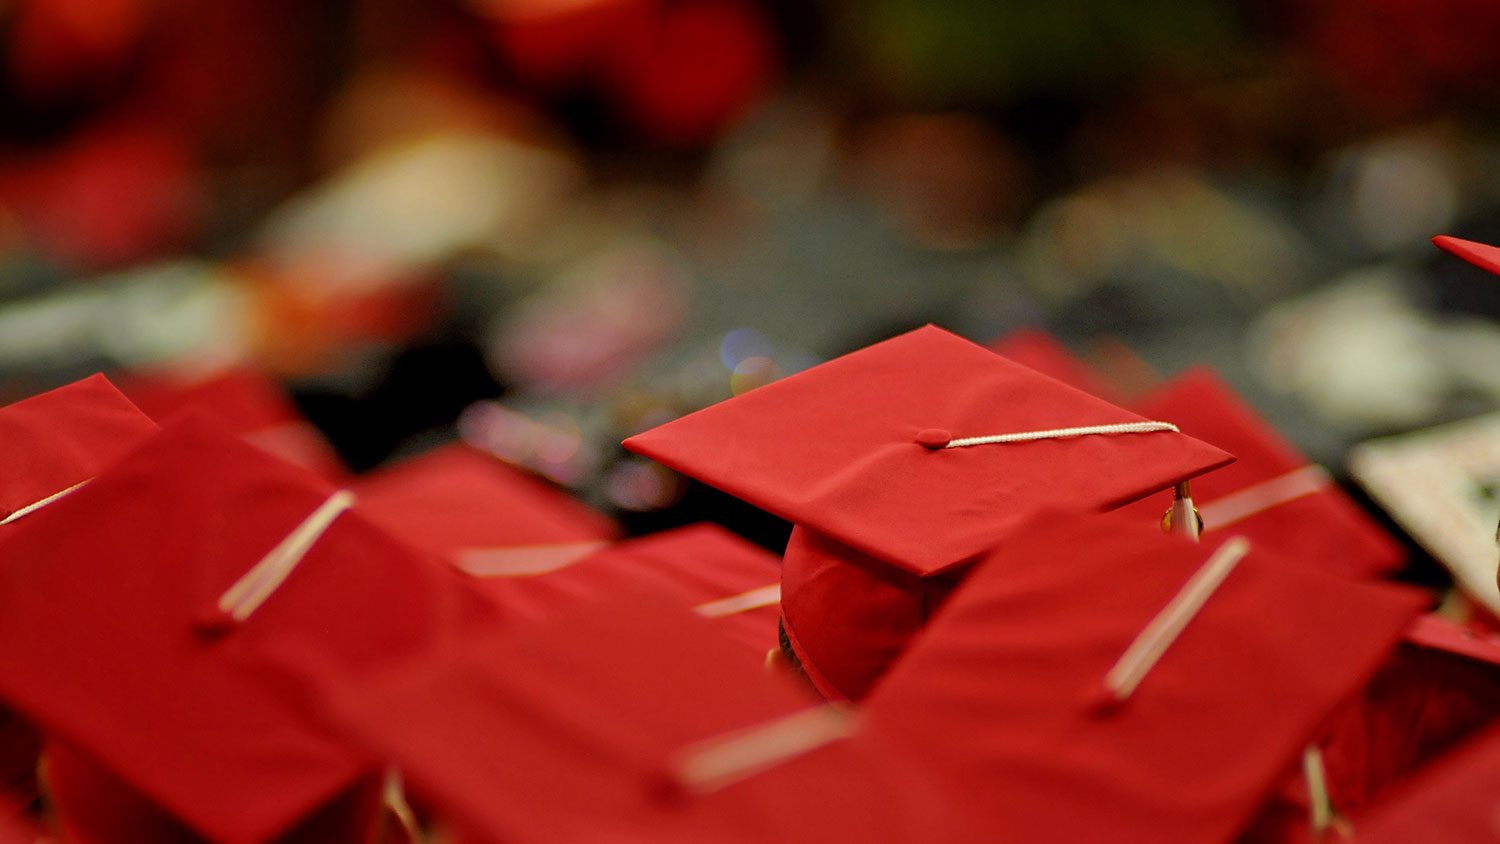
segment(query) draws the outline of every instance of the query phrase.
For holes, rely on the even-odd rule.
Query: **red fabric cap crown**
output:
[[[0,408],[0,519],[91,478],[155,433],[158,427],[100,374]]]
[[[351,487],[359,496],[361,511],[376,524],[413,546],[446,559],[464,569],[476,572],[518,566],[530,571],[564,563],[588,553],[619,534],[613,521],[547,484],[464,444],[443,447],[357,480]]]
[[[869,728],[970,802],[963,806],[1019,841],[1228,841],[1247,821],[1334,705],[1369,678],[1424,601],[1409,590],[1338,578],[1298,567],[1232,538],[1222,545],[1196,544],[1113,514],[1072,522],[1045,516],[981,561],[871,697],[865,711]],[[1239,560],[1165,641],[1129,696],[1113,707],[1101,706],[1104,687],[1153,636],[1185,618],[1172,609],[1226,558]]]
[[[859,700],[864,698],[960,580],[961,570],[924,578],[899,570],[801,527],[795,527],[789,540],[782,569],[782,624],[803,671],[818,691],[830,700]]]
[[[600,606],[580,606],[538,624],[472,643],[463,653],[377,672],[366,684],[335,689],[330,698],[332,717],[383,757],[398,763],[415,789],[484,840],[518,842],[660,840],[723,841],[873,841],[952,840],[943,797],[897,760],[876,756],[858,740],[838,739],[805,748],[705,794],[684,785],[679,773],[689,750],[812,711],[815,719],[832,713],[782,679],[740,659],[737,647],[721,639],[709,623],[647,593],[634,593]]]
[[[621,542],[559,570],[538,576],[478,578],[478,587],[497,602],[507,618],[540,619],[581,600],[602,600],[622,590],[646,587],[710,620],[720,633],[752,650],[757,660],[775,645],[780,593],[780,568],[777,556],[713,524],[698,524]]]
[[[1236,454],[1236,462],[1193,480],[1193,498],[1210,535],[1222,531],[1244,535],[1259,547],[1344,576],[1368,578],[1390,574],[1405,564],[1405,551],[1319,467],[1313,465],[1248,406],[1214,372],[1200,367],[1177,378],[1171,384],[1135,405],[1137,411],[1151,418],[1171,419],[1185,432]],[[1154,496],[1124,509],[1144,521],[1159,519],[1170,505],[1170,496]]]
[[[1500,248],[1485,244],[1444,235],[1437,235],[1432,240],[1436,246],[1465,261],[1491,273],[1500,275]]]
[[[1109,509],[1232,461],[1230,454],[1172,431],[1075,437],[959,448],[928,447],[939,434],[959,438],[1144,421],[1140,417],[1039,374],[943,330],[928,326],[874,345],[720,403],[626,440],[624,446],[779,516],[912,573],[927,577],[959,565],[995,545],[1028,515],[1050,506],[1086,511]]]
[[[157,422],[166,422],[177,414],[191,410],[210,414],[227,429],[270,453],[315,472],[326,479],[337,482],[347,478],[349,471],[322,433],[304,418],[279,384],[269,376],[251,369],[236,368],[202,379],[168,376],[136,376],[122,381],[122,390]]]
[[[330,501],[331,488],[311,474],[234,439],[200,419],[188,419],[169,428],[78,491],[0,532],[0,658],[0,696],[209,838],[234,844],[256,844],[282,832],[365,773],[367,761],[330,736],[302,709],[311,677],[366,669],[402,655],[439,647],[492,617],[488,606],[450,567],[405,549],[351,511],[327,524],[285,579],[254,612],[233,626],[218,607],[222,595]]]

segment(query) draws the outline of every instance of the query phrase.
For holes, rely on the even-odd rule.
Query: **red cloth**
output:
[[[1210,536],[1222,530],[1244,535],[1260,546],[1344,576],[1366,578],[1391,574],[1405,564],[1405,551],[1327,475],[1309,467],[1308,461],[1208,368],[1192,370],[1135,405],[1136,411],[1150,418],[1173,422],[1184,432],[1235,454],[1236,462],[1193,479],[1192,492]],[[1170,494],[1149,497],[1125,509],[1143,522],[1159,520],[1172,503]],[[1314,492],[1275,503],[1278,484],[1283,490],[1316,488]],[[1259,496],[1268,507],[1239,518],[1251,506],[1246,499]],[[1295,472],[1303,478],[1321,476],[1315,487],[1289,475]]]
[[[1291,563],[1254,545],[1170,642],[1129,699],[1112,709],[1098,707],[1105,675],[1220,547],[1211,542],[1199,545],[1116,514],[1072,521],[1044,517],[982,560],[872,695],[864,712],[868,727],[966,801],[962,807],[1017,841],[1228,841],[1244,826],[1332,708],[1368,679],[1421,606],[1423,597],[1408,590],[1333,577]]]
[[[272,595],[239,625],[203,627],[224,614],[215,607],[221,595],[328,500],[332,489],[308,471],[276,460],[198,418],[175,424],[82,489],[14,524],[0,539],[0,664],[0,698],[79,750],[201,835],[230,844],[257,844],[284,833],[370,772],[371,762],[333,737],[306,710],[308,690],[315,681],[450,644],[493,618],[488,606],[450,567],[405,549],[351,511],[334,519]]]

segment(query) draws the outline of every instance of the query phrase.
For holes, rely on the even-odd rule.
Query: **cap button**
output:
[[[217,639],[223,637],[236,627],[238,622],[231,614],[216,606],[210,609],[200,613],[192,620],[192,628],[199,637],[205,639]]]
[[[916,436],[917,443],[929,449],[943,449],[952,441],[953,437],[949,431],[935,428],[920,430]]]

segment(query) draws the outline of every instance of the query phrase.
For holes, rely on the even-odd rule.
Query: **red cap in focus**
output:
[[[796,523],[783,565],[782,616],[789,642],[810,679],[829,698],[860,699],[941,599],[963,566],[1007,537],[1030,515],[1051,507],[1083,514],[1110,509],[1232,461],[1229,454],[1178,432],[1169,420],[1148,420],[1054,380],[930,325],[814,367],[628,439],[624,446]]]

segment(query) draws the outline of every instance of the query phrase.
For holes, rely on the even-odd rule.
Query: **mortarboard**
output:
[[[153,419],[163,422],[186,410],[197,410],[211,415],[229,430],[271,454],[312,470],[328,480],[339,482],[350,474],[333,448],[320,431],[304,418],[279,384],[266,375],[248,368],[233,368],[205,378],[195,379],[176,375],[134,376],[122,382],[122,389]]]
[[[203,836],[230,844],[254,844],[285,833],[325,804],[374,775],[368,761],[328,734],[306,709],[310,678],[369,668],[403,654],[440,647],[492,618],[488,606],[451,567],[408,550],[350,511],[350,494],[334,490],[310,472],[265,454],[196,417],[171,426],[77,492],[28,517],[0,536],[0,605],[0,698]]]
[[[1169,385],[1133,405],[1136,411],[1150,418],[1172,419],[1183,431],[1235,454],[1236,462],[1195,479],[1192,493],[1206,531],[1229,531],[1246,536],[1256,545],[1348,577],[1375,577],[1392,573],[1405,562],[1402,547],[1352,501],[1322,467],[1310,463],[1210,370],[1201,367],[1180,376]],[[1155,496],[1124,508],[1145,520],[1161,513],[1171,502]]]
[[[614,544],[562,569],[538,576],[478,578],[478,587],[498,603],[507,618],[542,618],[579,600],[601,600],[619,590],[648,588],[712,621],[722,634],[762,654],[775,645],[781,587],[778,557],[716,525],[704,523],[665,531]]]
[[[392,535],[478,576],[535,574],[561,567],[593,552],[618,535],[618,528],[606,517],[542,481],[464,444],[443,447],[361,478],[351,486],[359,497],[361,513]]]
[[[1500,823],[1497,819],[1496,783],[1500,783],[1500,727],[1494,727],[1452,752],[1404,785],[1398,794],[1353,821],[1353,840],[1361,844],[1408,844],[1412,842],[1452,842],[1456,844],[1481,844],[1500,841]]]
[[[1500,275],[1500,248],[1485,244],[1444,235],[1439,235],[1432,238],[1434,244],[1445,251],[1471,264],[1496,275]]]
[[[869,690],[890,654],[899,651],[962,567],[1014,530],[1029,515],[1051,506],[1085,512],[1110,509],[1232,461],[1232,456],[1178,432],[1169,421],[1150,421],[1021,366],[941,329],[928,326],[857,351],[629,438],[624,446],[796,523],[783,563],[782,619],[790,646],[811,680],[828,697],[859,698]]]
[[[1245,825],[1333,707],[1370,677],[1422,604],[1422,596],[1398,587],[1339,578],[1280,559],[1236,535],[1198,545],[1118,513],[1072,523],[1047,515],[984,558],[871,697],[863,713],[869,733],[889,741],[966,800],[962,810],[976,812],[1017,840],[1096,841],[1229,841]]]
[[[131,403],[103,375],[96,375],[0,408],[0,533],[8,531],[28,514],[65,496],[157,431],[156,425]],[[0,793],[9,792],[28,800],[35,791],[35,766],[41,738],[26,720],[0,707]]]
[[[930,786],[903,760],[877,755],[857,738],[857,717],[816,700],[777,674],[736,657],[739,651],[706,621],[647,592],[623,592],[604,603],[579,604],[546,620],[473,641],[461,651],[378,670],[360,682],[329,688],[330,717],[400,770],[415,791],[478,840],[510,842],[593,841],[860,841],[959,840],[946,796]]]

